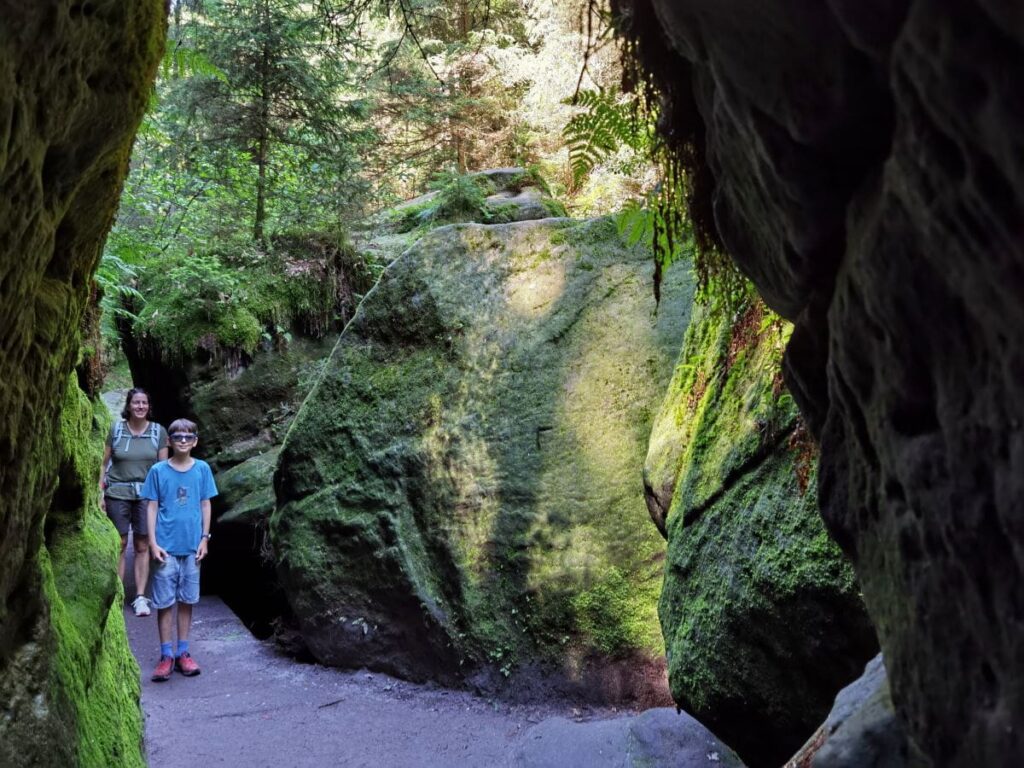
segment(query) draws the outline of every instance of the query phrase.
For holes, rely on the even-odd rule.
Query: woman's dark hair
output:
[[[141,388],[137,387],[128,390],[125,403],[121,413],[121,418],[128,420],[131,416],[130,405],[132,400],[135,395],[140,394],[145,395],[148,401],[150,398],[148,392]],[[152,404],[150,401],[150,408],[147,412],[147,419],[152,410]]]

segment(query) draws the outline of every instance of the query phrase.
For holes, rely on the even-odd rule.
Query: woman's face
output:
[[[129,409],[132,416],[138,418],[145,418],[149,412],[149,402],[147,394],[137,393],[132,396],[129,406]]]

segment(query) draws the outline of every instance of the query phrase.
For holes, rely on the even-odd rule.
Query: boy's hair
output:
[[[171,423],[167,430],[169,435],[172,435],[178,433],[191,433],[198,436],[198,428],[195,422],[187,419],[178,419]]]

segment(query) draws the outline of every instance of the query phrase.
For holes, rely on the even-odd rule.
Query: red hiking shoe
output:
[[[175,667],[183,676],[192,676],[199,675],[201,671],[199,666],[192,658],[188,651],[180,655],[175,661]],[[168,676],[171,674],[168,671]]]
[[[151,680],[155,682],[161,682],[169,680],[172,674],[174,663],[173,657],[162,655],[152,675]]]

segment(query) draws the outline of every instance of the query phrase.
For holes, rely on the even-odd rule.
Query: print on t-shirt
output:
[[[176,498],[178,506],[186,506],[188,503],[188,492],[186,486],[179,486],[177,490]]]

